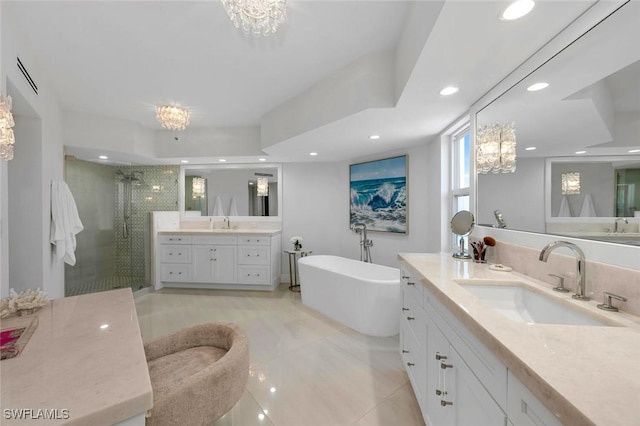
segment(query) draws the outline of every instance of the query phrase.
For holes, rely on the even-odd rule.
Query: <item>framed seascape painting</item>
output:
[[[397,233],[407,233],[408,228],[407,207],[407,155],[350,165],[350,226],[360,223],[365,223],[367,230]]]

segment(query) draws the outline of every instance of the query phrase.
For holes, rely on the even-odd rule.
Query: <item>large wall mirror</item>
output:
[[[279,221],[282,202],[282,174],[280,165],[266,164],[233,164],[231,165],[190,165],[181,167],[180,182],[180,210],[182,218],[193,219],[212,216],[216,217],[225,216],[247,217],[253,220]]]
[[[483,127],[514,122],[517,144],[516,172],[477,174],[477,223],[482,226],[497,226],[494,212],[499,211],[509,229],[601,240],[618,243],[640,245],[640,50],[637,46],[640,34],[640,2],[629,2],[560,52],[476,114],[476,135]],[[537,91],[528,90],[534,83],[548,83],[548,87]]]

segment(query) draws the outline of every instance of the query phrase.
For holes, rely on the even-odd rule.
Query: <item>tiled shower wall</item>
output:
[[[149,212],[165,210],[174,211],[178,209],[178,188],[179,166],[113,166],[78,160],[65,162],[65,179],[73,194],[85,229],[77,235],[76,266],[65,265],[65,295],[80,294],[91,291],[107,290],[115,286],[131,285],[134,290],[149,284],[149,243]],[[143,172],[136,175],[142,179],[134,183],[124,182],[115,174],[119,170],[130,176],[131,171]],[[123,233],[124,210],[130,213],[127,238]]]
[[[135,282],[142,282],[144,286],[149,285],[150,269],[150,241],[149,212],[154,211],[178,211],[179,166],[133,166],[130,171],[143,172],[137,175],[142,179],[132,184],[119,182],[116,185],[116,192],[117,202],[115,214],[116,231],[115,235],[116,259],[116,274],[121,275],[131,274]],[[124,211],[130,208],[126,205],[128,192],[131,191],[130,222],[128,223],[129,235],[126,239],[123,230]]]

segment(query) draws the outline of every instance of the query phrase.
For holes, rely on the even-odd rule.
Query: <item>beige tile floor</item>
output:
[[[375,338],[362,335],[303,305],[300,300],[300,293],[289,292],[284,284],[275,292],[166,289],[136,297],[136,305],[142,336],[146,340],[192,324],[214,321],[232,321],[243,327],[250,340],[251,361],[248,385],[243,397],[230,412],[213,424],[216,426],[234,426],[265,425],[288,426],[356,425],[360,426],[387,425],[424,425],[421,415],[398,352],[398,336],[387,338]]]

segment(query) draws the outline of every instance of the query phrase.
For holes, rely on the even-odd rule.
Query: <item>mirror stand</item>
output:
[[[459,252],[455,252],[453,253],[453,257],[459,259],[471,259],[471,256],[465,250],[464,245],[465,239],[464,241],[464,236],[460,236],[459,245]]]

